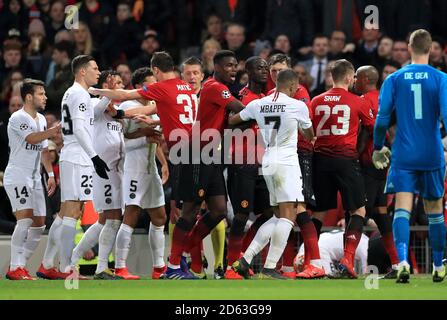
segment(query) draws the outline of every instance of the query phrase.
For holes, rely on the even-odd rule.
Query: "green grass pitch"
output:
[[[44,280],[30,281],[9,281],[4,279],[0,280],[0,300],[21,299],[58,299],[62,300],[81,299],[104,299],[109,300],[120,299],[171,300],[269,300],[334,299],[364,300],[411,299],[437,299],[447,300],[447,281],[440,283],[433,283],[430,277],[412,276],[410,284],[397,284],[392,280],[379,280],[379,290],[365,290],[364,280],[326,280],[304,281],[279,281],[257,280],[238,281],[214,280],[188,281],[149,280],[133,281],[79,281],[79,290],[66,290],[63,281],[48,281]]]

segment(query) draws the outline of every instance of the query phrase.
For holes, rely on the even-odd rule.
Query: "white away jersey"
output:
[[[331,263],[340,261],[344,257],[343,236],[344,232],[340,231],[332,231],[334,232],[322,233],[318,242],[320,250],[320,255],[322,262],[325,267],[325,270],[328,274],[328,267]],[[356,251],[355,260],[361,264],[361,269],[363,274],[366,274],[367,270],[367,260],[369,239],[366,235],[362,234],[362,236]],[[304,246],[300,246],[299,255],[304,253]]]
[[[40,180],[41,153],[42,149],[49,147],[47,139],[36,145],[29,144],[25,139],[28,135],[46,130],[47,125],[45,117],[41,114],[37,113],[36,120],[22,108],[13,114],[9,121],[7,129],[9,141],[10,155],[8,165],[5,171],[4,184],[8,185],[31,178],[36,180]]]
[[[95,151],[99,156],[99,157],[105,161],[110,169],[113,170],[121,171],[124,158],[124,146],[123,127],[121,123],[115,120],[109,115],[105,111],[110,101],[109,99],[105,98],[100,99],[96,98],[91,98],[91,104],[94,111],[94,133],[93,146]]]
[[[62,129],[64,146],[61,151],[60,161],[65,161],[86,166],[93,166],[90,158],[79,144],[73,132],[73,125],[72,121],[75,119],[84,119],[84,125],[88,133],[91,141],[93,138],[94,115],[89,93],[79,83],[75,82],[65,93],[61,102],[62,114]]]
[[[136,139],[125,139],[125,145],[126,155],[124,165],[124,172],[133,172],[152,173],[157,171],[155,156],[157,145],[155,144],[148,144],[145,137],[141,137]],[[130,133],[134,132],[142,126],[133,120],[127,119],[124,122],[124,133]],[[142,104],[135,100],[131,100],[122,103],[119,108],[125,110],[143,106]],[[154,118],[155,114],[151,117]]]
[[[263,159],[263,163],[272,162],[285,165],[299,165],[297,152],[298,134],[298,128],[305,129],[312,127],[312,123],[309,116],[309,112],[307,106],[301,101],[288,97],[286,94],[277,92],[269,96],[251,102],[239,113],[242,120],[246,121],[254,119],[258,124],[267,148]]]

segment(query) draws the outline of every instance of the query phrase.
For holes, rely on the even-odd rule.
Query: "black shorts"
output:
[[[260,214],[270,207],[270,198],[268,189],[263,176],[259,174],[260,167],[257,165],[230,165],[228,168],[228,178],[227,183],[229,196],[233,209],[234,213],[244,213],[248,214],[253,211],[256,214]]]
[[[316,204],[313,187],[312,175],[313,167],[313,153],[305,152],[298,152],[300,169],[301,169],[302,179],[303,185],[303,193],[305,201],[309,209],[313,210],[315,208]]]
[[[364,178],[366,197],[366,212],[368,217],[372,219],[372,215],[374,212],[374,208],[381,207],[387,207],[387,196],[385,193],[386,182],[386,178],[387,177],[383,178],[377,175],[371,173],[369,168],[362,168]]]
[[[171,188],[171,200],[175,200],[177,203],[179,200],[179,184],[181,165],[179,164],[171,164],[169,161],[169,168],[170,172],[169,177],[169,185]]]
[[[178,198],[182,202],[191,202],[200,203],[210,197],[222,195],[226,197],[226,189],[223,174],[223,166],[215,164],[181,164],[179,176]]]
[[[316,200],[316,206],[315,211],[322,212],[337,208],[337,194],[340,190],[344,209],[349,211],[353,211],[365,206],[366,197],[364,181],[359,162],[357,159],[334,158],[315,153],[314,158],[313,183]]]

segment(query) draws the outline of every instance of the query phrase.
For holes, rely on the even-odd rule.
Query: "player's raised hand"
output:
[[[98,175],[99,176],[104,179],[109,179],[107,172],[111,171],[110,170],[105,162],[97,155],[91,159],[94,165],[95,170]]]
[[[390,150],[386,147],[384,147],[379,151],[374,151],[372,158],[373,165],[374,165],[376,169],[381,170],[386,169],[388,166],[390,162],[391,154],[392,154]]]
[[[56,187],[57,185],[54,177],[49,177],[47,183],[47,193],[49,197],[53,195],[56,189]]]
[[[60,133],[62,126],[62,125],[60,122],[58,123],[54,126],[51,128],[47,130],[50,138],[52,138],[56,136],[56,135]]]

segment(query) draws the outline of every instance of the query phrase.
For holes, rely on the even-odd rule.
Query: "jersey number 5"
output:
[[[318,116],[322,115],[320,122],[317,127],[317,136],[327,136],[331,135],[340,136],[348,134],[349,130],[350,122],[350,109],[348,105],[337,105],[332,108],[327,105],[320,105],[315,110],[315,114]],[[338,128],[338,125],[333,125],[328,129],[323,129],[323,128],[331,115],[337,115],[337,124],[342,124],[342,129]],[[341,117],[338,113],[342,112]]]
[[[183,105],[184,110],[186,114],[180,114],[180,115],[179,119],[182,124],[192,124],[196,121],[195,120],[194,114],[197,114],[197,110],[198,102],[197,96],[193,93],[190,98],[190,96],[186,94],[181,94],[177,95],[177,104],[179,105]]]

